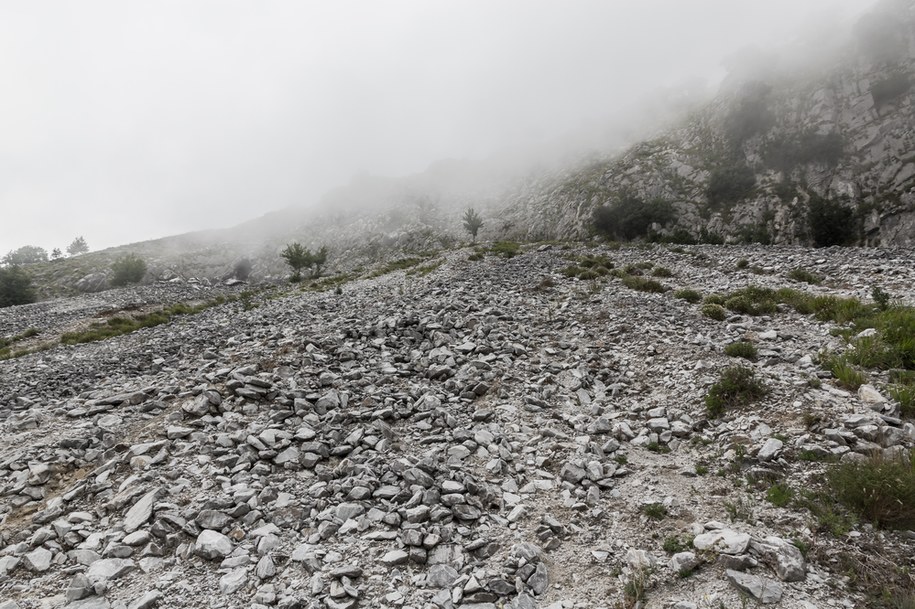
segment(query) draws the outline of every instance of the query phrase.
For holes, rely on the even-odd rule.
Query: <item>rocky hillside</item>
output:
[[[886,369],[863,369],[860,389],[842,388],[849,379],[821,351],[849,352],[849,343],[833,332],[850,321],[821,321],[800,304],[866,313],[875,284],[904,303],[915,304],[915,262],[910,254],[864,251],[709,247],[621,249],[539,246],[511,258],[453,249],[421,273],[390,272],[325,291],[268,290],[107,340],[51,348],[0,363],[0,604],[1,609],[194,607],[455,608],[741,607],[752,598],[788,609],[877,606],[877,601],[911,603],[914,544],[911,510],[880,510],[881,526],[843,494],[879,453],[895,464],[915,445],[912,405]],[[0,335],[31,348],[117,315],[213,296],[215,288],[157,284],[1,310]],[[740,361],[762,389],[715,411],[705,396],[721,394],[722,371]],[[723,295],[756,284],[760,289],[704,306],[687,292],[653,291],[651,278],[667,287]],[[851,341],[894,340],[883,325]],[[736,341],[744,345],[742,361],[724,352]]]
[[[522,235],[540,238],[588,235],[595,207],[614,205],[628,196],[647,202],[660,201],[672,208],[674,217],[653,228],[662,236],[698,239],[703,231],[728,239],[793,244],[798,243],[912,245],[915,240],[915,4],[911,0],[885,0],[857,24],[851,39],[840,51],[809,65],[773,66],[775,58],[726,82],[721,96],[660,137],[633,146],[626,154],[588,167],[542,178],[510,196],[509,218]],[[811,211],[824,225],[847,224],[850,230],[822,235],[807,221]]]

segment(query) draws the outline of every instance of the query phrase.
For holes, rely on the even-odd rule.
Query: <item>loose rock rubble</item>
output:
[[[863,598],[826,565],[808,562],[794,542],[829,544],[813,532],[804,512],[773,507],[744,479],[782,477],[800,484],[814,483],[823,465],[790,458],[802,450],[850,458],[873,449],[892,451],[915,443],[915,426],[899,418],[878,380],[857,395],[838,389],[812,362],[818,351],[842,344],[821,322],[793,313],[716,322],[699,315],[698,308],[670,295],[629,291],[614,279],[592,284],[562,275],[570,251],[543,245],[513,259],[467,260],[467,250],[444,253],[445,263],[426,276],[389,275],[345,284],[341,294],[294,291],[248,310],[236,302],[103,342],[55,349],[0,363],[0,608],[304,607],[580,608],[621,606],[627,582],[644,577],[648,607],[735,607],[743,595],[786,608],[860,607]],[[678,253],[664,248],[602,251],[620,265],[647,260],[672,269],[668,285],[718,293],[753,283],[781,287],[787,270],[806,265],[827,276],[832,286],[809,290],[864,296],[874,283],[911,303],[915,269],[910,252],[777,250],[698,247]],[[702,398],[726,360],[722,345],[748,336],[760,345],[761,359],[754,365],[772,389],[762,403],[713,422],[706,417]],[[51,328],[75,322],[64,302],[0,311],[0,328],[13,333],[41,322]],[[772,271],[764,276],[733,269],[742,256]],[[886,542],[911,549],[912,539],[887,533]],[[801,419],[813,411],[822,423],[810,430]],[[675,552],[661,548],[667,537],[683,539]],[[105,293],[106,298],[133,298],[126,290]],[[812,376],[823,376],[820,389],[805,382]]]

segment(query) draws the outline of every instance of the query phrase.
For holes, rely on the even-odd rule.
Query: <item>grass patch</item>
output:
[[[652,272],[652,276],[660,278],[668,278],[673,276],[673,272],[669,269],[665,267],[656,267]]]
[[[691,546],[690,542],[679,536],[670,536],[665,538],[662,545],[662,549],[669,554],[674,554],[688,550]]]
[[[827,482],[837,500],[863,518],[879,526],[887,528],[915,529],[915,450],[910,449],[906,455],[895,458],[889,458],[876,454],[862,461],[854,461],[836,466],[827,473]]]
[[[843,356],[832,355],[828,355],[823,358],[823,367],[830,371],[835,379],[837,385],[848,390],[855,391],[863,384],[867,381],[866,375],[854,366]]]
[[[684,300],[692,304],[696,304],[702,300],[702,295],[696,290],[686,288],[688,289],[681,289],[674,292],[674,295],[676,298]]]
[[[757,379],[752,369],[740,366],[724,369],[717,383],[713,384],[705,398],[706,409],[709,417],[717,418],[724,414],[727,410],[745,406],[765,396],[769,391],[762,382]]]
[[[827,532],[837,538],[841,538],[854,528],[856,521],[840,509],[835,500],[829,493],[821,490],[802,490],[794,501],[794,506],[801,509],[807,509],[815,519],[817,531]]]
[[[638,291],[654,293],[662,293],[668,290],[664,285],[657,281],[644,277],[632,275],[628,275],[622,278],[622,281],[625,286],[631,289]]]
[[[745,341],[738,341],[728,344],[724,349],[724,353],[731,357],[736,357],[746,359],[750,361],[755,361],[758,356],[758,351],[756,347],[753,343]]]
[[[778,507],[783,507],[789,504],[794,497],[794,492],[786,483],[776,483],[769,487],[766,494],[766,500]]]
[[[424,258],[412,257],[405,258],[401,258],[390,262],[370,274],[369,278],[374,278],[393,272],[401,270],[407,270],[424,262]]]
[[[212,307],[225,303],[228,299],[220,296],[204,303],[196,305],[190,305],[183,303],[175,304],[161,310],[130,317],[113,316],[105,322],[98,322],[93,324],[86,330],[65,333],[60,336],[59,343],[66,345],[72,345],[98,341],[134,332],[143,328],[148,328],[166,323],[178,316],[195,314]]]
[[[795,281],[814,285],[818,285],[822,283],[823,279],[821,276],[801,268],[796,268],[788,273],[788,278]]]
[[[425,276],[441,267],[445,260],[436,260],[429,264],[421,266],[416,266],[406,271],[407,276]]]
[[[507,258],[511,258],[521,254],[521,247],[517,242],[507,241],[499,241],[492,245],[489,251],[494,254]]]

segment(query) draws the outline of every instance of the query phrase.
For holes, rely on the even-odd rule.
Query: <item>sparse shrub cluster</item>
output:
[[[653,224],[664,225],[674,220],[676,216],[673,206],[668,200],[656,199],[647,202],[633,195],[625,195],[609,206],[601,206],[595,209],[593,217],[593,224],[595,232],[610,238],[617,238],[625,240],[631,240],[642,237],[647,237]]]
[[[706,409],[709,417],[716,418],[724,414],[727,410],[745,406],[765,396],[768,390],[762,382],[757,379],[753,370],[742,366],[736,366],[725,369],[716,383],[712,385],[705,399]]]
[[[897,71],[884,78],[873,83],[870,90],[875,103],[879,106],[893,101],[905,94],[912,88],[912,78],[910,74],[901,71]]]
[[[744,163],[738,163],[717,168],[711,172],[706,190],[706,195],[710,205],[714,208],[721,208],[740,201],[751,195],[756,185],[756,177],[751,168]]]
[[[583,280],[590,280],[609,275],[614,267],[614,263],[605,256],[599,255],[589,256],[576,257],[574,263],[563,270],[563,274],[569,277],[576,277]]]
[[[808,204],[807,223],[813,245],[817,247],[839,246],[850,245],[856,241],[858,232],[858,218],[855,210],[837,201],[827,199],[812,193]]]
[[[659,282],[655,280],[636,275],[625,275],[622,279],[623,284],[627,287],[634,290],[639,291],[657,293],[664,293],[668,288]]]
[[[48,261],[48,254],[45,249],[37,246],[26,245],[7,253],[2,260],[3,264],[9,266],[16,266],[34,264]]]
[[[755,135],[767,132],[775,124],[775,115],[769,106],[769,97],[772,87],[767,83],[760,81],[751,81],[744,85],[740,97],[736,102],[727,117],[725,123],[725,133],[733,147],[738,147]]]
[[[815,163],[822,163],[832,167],[836,166],[844,154],[844,140],[840,134],[836,132],[822,134],[811,131],[805,131],[799,134],[771,140],[766,144],[763,154],[767,165],[781,171],[789,172],[800,166]]]

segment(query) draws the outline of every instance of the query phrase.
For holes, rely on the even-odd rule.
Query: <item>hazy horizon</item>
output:
[[[78,235],[84,236],[92,250],[186,232],[227,227],[287,206],[314,204],[324,192],[360,173],[396,176],[417,173],[441,158],[483,159],[506,150],[532,149],[571,134],[581,134],[650,98],[653,92],[681,87],[716,87],[724,76],[728,60],[748,48],[778,48],[792,43],[803,26],[858,15],[874,0],[739,2],[725,0],[621,2],[352,2],[328,3],[207,1],[139,3],[112,1],[7,3],[0,6],[0,76],[7,85],[0,108],[0,255],[24,245],[64,249]]]

